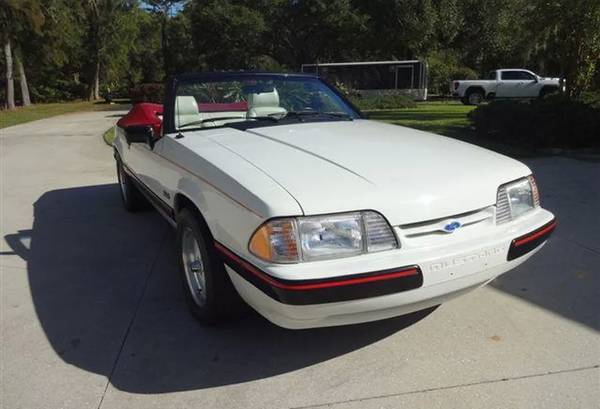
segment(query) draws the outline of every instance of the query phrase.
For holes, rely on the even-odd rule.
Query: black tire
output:
[[[192,315],[204,325],[213,325],[225,320],[239,317],[245,309],[245,305],[237,293],[226,272],[223,264],[215,251],[211,234],[204,222],[197,213],[185,207],[177,215],[177,244],[179,269],[185,298]],[[189,251],[190,247],[188,234],[192,235],[198,248],[200,256],[200,263],[195,265],[196,269],[202,268],[202,278],[198,278],[198,274],[193,278],[193,268],[189,265],[197,262],[186,257],[185,253]]]
[[[555,87],[545,87],[540,90],[539,97],[541,99],[545,98],[548,95],[555,93],[559,91],[559,89]]]
[[[467,101],[467,105],[472,105],[476,106],[479,105],[484,102],[485,96],[482,90],[478,89],[470,89],[472,90],[467,90],[465,97]]]
[[[148,207],[148,203],[146,199],[135,184],[130,175],[128,175],[119,159],[118,158],[116,163],[117,167],[117,174],[120,193],[125,209],[130,212],[135,212],[147,209]]]

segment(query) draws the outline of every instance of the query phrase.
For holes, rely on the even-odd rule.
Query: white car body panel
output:
[[[328,121],[269,126],[243,131],[228,127],[185,132],[183,138],[169,133],[157,140],[152,149],[144,144],[126,144],[123,130],[118,128],[114,146],[122,162],[163,203],[163,207],[175,211],[183,197],[192,202],[204,217],[215,240],[241,259],[277,280],[309,280],[332,279],[414,265],[422,272],[423,282],[420,288],[382,296],[314,305],[289,305],[276,301],[228,266],[227,271],[235,287],[246,302],[274,323],[291,329],[345,324],[385,318],[432,306],[485,283],[526,260],[533,252],[507,262],[510,241],[553,220],[551,212],[538,208],[515,220],[499,226],[495,221],[496,196],[499,185],[530,175],[530,170],[519,162],[484,149],[449,138],[398,126],[358,119],[353,121]],[[324,214],[368,209],[379,212],[389,221],[402,247],[398,249],[339,259],[291,264],[268,263],[249,253],[248,243],[255,230],[266,220],[276,217]],[[421,234],[417,223],[444,223],[445,218],[462,218],[465,226],[452,234]]]
[[[357,300],[334,303],[312,305],[292,306],[275,301],[250,284],[227,266],[227,270],[239,294],[262,315],[279,326],[290,329],[301,329],[345,325],[386,319],[422,310],[442,304],[486,284],[500,275],[520,265],[539,250],[539,248],[518,259],[504,263],[488,269],[480,263],[475,273],[459,277],[452,280],[419,288],[414,290],[376,297]]]
[[[412,249],[402,249],[342,259],[289,265],[268,265],[253,257],[251,261],[273,276],[287,279],[337,277],[363,271],[383,270],[392,266],[412,264],[417,259],[424,278],[422,287],[413,290],[371,298],[315,305],[285,305],[267,296],[231,269],[227,270],[236,288],[243,298],[259,312],[277,325],[294,329],[329,326],[377,320],[412,312],[440,304],[484,284],[521,264],[537,251],[541,246],[514,260],[506,261],[511,239],[527,233],[552,220],[554,216],[544,209],[537,209],[517,221],[500,226],[486,226],[488,233],[482,235],[481,231],[470,234],[467,228],[459,230],[451,237],[445,236],[448,242],[442,245]]]
[[[222,144],[257,166],[283,186],[297,199],[306,215],[369,209],[380,211],[392,225],[411,223],[459,214],[495,204],[498,185],[527,175],[532,172],[521,163],[484,149],[449,138],[412,129],[366,120],[356,120],[351,122],[329,122],[311,123],[253,129],[243,133],[234,129],[209,137]]]

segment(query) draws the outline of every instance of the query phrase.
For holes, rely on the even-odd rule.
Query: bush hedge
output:
[[[584,98],[574,99],[560,94],[526,102],[502,101],[495,101],[487,105],[481,105],[469,114],[469,118],[474,125],[478,136],[504,143],[512,144],[527,148],[595,148],[600,147],[600,106],[598,97],[588,96]]]
[[[428,92],[433,95],[450,95],[450,85],[451,81],[456,80],[474,80],[478,79],[478,75],[476,71],[459,63],[458,56],[449,51],[443,51],[439,52],[434,52],[428,59],[429,68],[428,81]]]
[[[389,95],[385,95],[362,96],[351,96],[350,99],[359,109],[364,110],[393,109],[408,108],[412,108],[416,107],[416,104],[412,97],[398,94]]]

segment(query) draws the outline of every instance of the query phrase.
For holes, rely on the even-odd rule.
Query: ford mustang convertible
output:
[[[384,319],[431,307],[483,285],[525,261],[543,245],[556,226],[554,215],[540,207],[538,188],[528,167],[505,156],[453,139],[403,127],[368,120],[339,91],[315,76],[237,72],[178,76],[168,81],[164,105],[138,104],[117,125],[114,147],[120,191],[126,210],[135,211],[152,204],[177,230],[178,259],[186,296],[193,314],[203,323],[214,323],[235,313],[245,302],[276,325],[290,329],[341,325]]]

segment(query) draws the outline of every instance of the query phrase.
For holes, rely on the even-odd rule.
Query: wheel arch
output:
[[[540,88],[539,95],[540,98],[548,94],[552,93],[557,92],[560,90],[559,86],[553,85],[544,85]]]
[[[486,93],[485,89],[481,86],[477,85],[472,85],[467,88],[465,92],[465,96],[467,97],[474,92],[479,91],[484,97],[485,98],[486,97]]]
[[[181,192],[177,192],[174,197],[173,207],[173,211],[176,219],[177,219],[177,214],[183,210],[183,209],[187,209],[194,213],[197,217],[202,226],[211,234],[211,237],[213,237],[212,233],[207,221],[199,207],[189,196]]]

